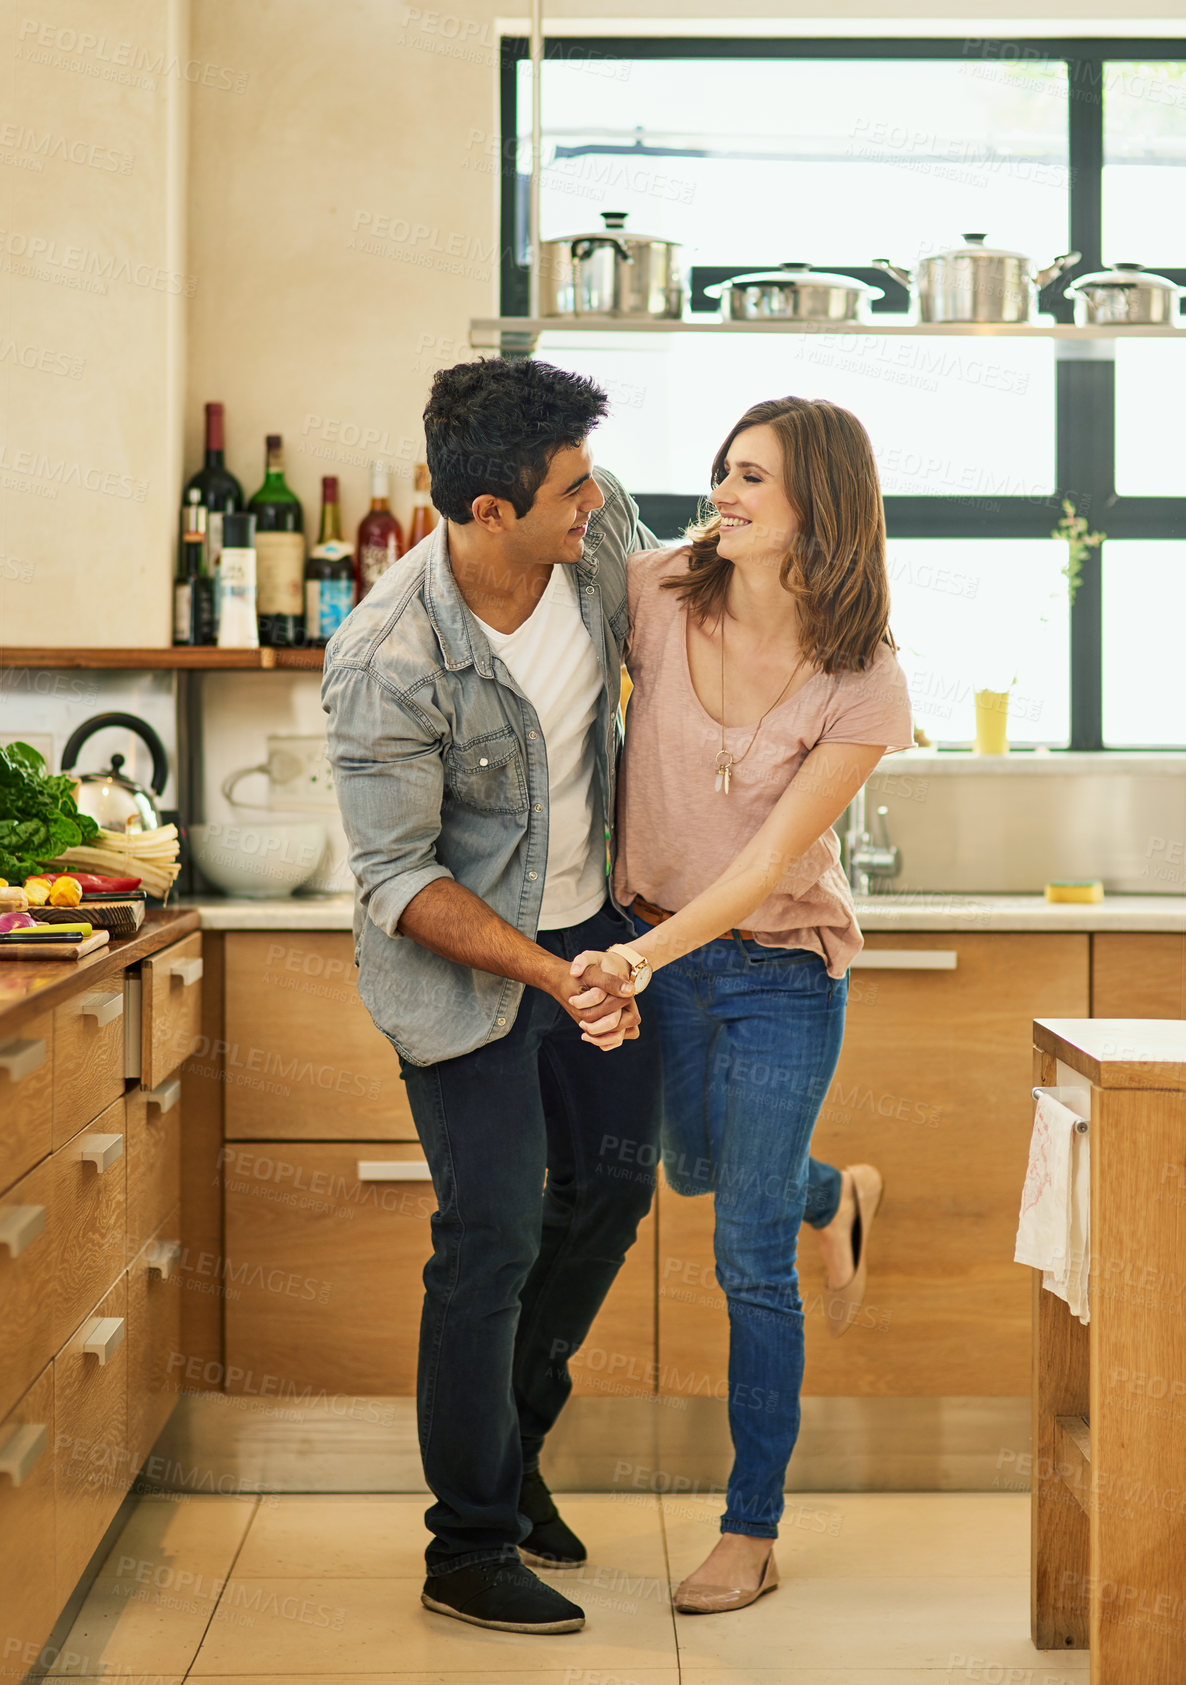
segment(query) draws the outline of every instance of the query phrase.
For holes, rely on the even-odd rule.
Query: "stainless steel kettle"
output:
[[[79,787],[76,798],[78,808],[105,829],[118,832],[156,829],[162,821],[154,799],[164,792],[168,774],[167,754],[161,739],[149,724],[135,716],[120,712],[111,712],[92,717],[77,728],[64,746],[61,762],[62,772],[72,772],[82,745],[100,731],[114,727],[124,727],[142,740],[152,755],[153,767],[151,791],[123,773],[125,756],[114,753],[107,768],[75,775]]]

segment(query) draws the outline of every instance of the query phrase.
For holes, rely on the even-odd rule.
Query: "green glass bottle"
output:
[[[248,503],[248,511],[256,515],[256,551],[259,633],[261,646],[282,647],[304,643],[304,563],[303,514],[301,504],[284,479],[282,436],[268,435],[266,441],[266,469],[264,482]]]

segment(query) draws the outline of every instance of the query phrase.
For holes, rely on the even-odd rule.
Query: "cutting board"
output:
[[[76,960],[96,950],[109,942],[111,933],[105,929],[93,931],[91,936],[77,943],[40,941],[36,942],[5,941],[0,943],[0,964],[9,960],[30,959]]]

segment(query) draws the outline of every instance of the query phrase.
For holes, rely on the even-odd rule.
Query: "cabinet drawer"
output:
[[[53,1199],[54,1175],[52,1159],[39,1165],[0,1198],[0,1417],[12,1407],[51,1358],[56,1347],[53,1296],[57,1271]]]
[[[226,1133],[229,1138],[417,1140],[395,1051],[375,1027],[357,994],[352,937],[346,933],[272,933],[231,933],[226,945]]]
[[[54,1451],[55,1429],[52,1369],[48,1366],[0,1424],[0,1635],[0,1681],[22,1681],[49,1635],[59,1609],[53,1571],[55,1533]]]
[[[127,1448],[127,1277],[121,1275],[115,1287],[94,1305],[54,1361],[56,1541],[58,1607],[66,1602],[121,1502],[130,1482]]]
[[[332,1394],[408,1395],[414,1392],[424,1263],[431,1252],[429,1217],[437,1205],[421,1151],[413,1146],[389,1145],[379,1148],[366,1143],[231,1145],[225,1151],[225,1305],[227,1391],[278,1397],[323,1389]],[[367,1162],[404,1165],[412,1181],[368,1180]]]
[[[168,1078],[155,1090],[131,1089],[126,1098],[127,1150],[127,1257],[136,1254],[180,1199],[180,1149],[181,1083],[179,1075]]]
[[[49,1011],[24,1028],[18,1035],[0,1039],[0,1119],[4,1119],[0,1134],[0,1190],[14,1182],[52,1149],[53,1097],[53,1016]]]
[[[121,1275],[126,1259],[126,1142],[125,1103],[122,1098],[57,1151],[50,1162],[53,1170],[52,1205],[55,1280],[54,1349],[59,1349],[91,1307]]]
[[[53,1079],[54,1147],[61,1145],[124,1093],[124,1062],[123,979],[84,989],[54,1010]]]
[[[180,1364],[180,1211],[176,1206],[128,1267],[128,1474],[130,1479],[142,1467],[176,1402]]]
[[[1092,1016],[1109,1018],[1186,1018],[1186,935],[1159,933],[1115,933],[1098,933],[1092,937]]]
[[[140,1083],[151,1090],[173,1074],[194,1049],[201,1032],[201,933],[194,933],[141,963],[141,1060]]]

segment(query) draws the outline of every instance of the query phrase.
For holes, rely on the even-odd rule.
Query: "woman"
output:
[[[729,1415],[735,1455],[719,1543],[676,1592],[677,1609],[703,1613],[744,1606],[778,1583],[773,1553],[788,1461],[798,1433],[805,1332],[794,1259],[802,1219],[835,1232],[825,1256],[840,1269],[852,1226],[843,1219],[853,1180],[808,1160],[811,1133],[839,1057],[850,961],[863,945],[832,825],[886,752],[912,746],[910,698],[890,635],[883,514],[873,450],[861,423],[831,402],[787,398],[756,404],[732,429],[713,466],[713,516],[681,546],[630,558],[627,664],[633,684],[619,798],[616,897],[634,913],[636,942],[575,960],[574,975],[602,965],[642,988],[654,976],[644,1033],[659,1033],[664,1065],[664,1168],[677,1193],[714,1195],[716,1271],[730,1317]],[[876,1172],[858,1165],[855,1179],[868,1226],[880,1187]]]

